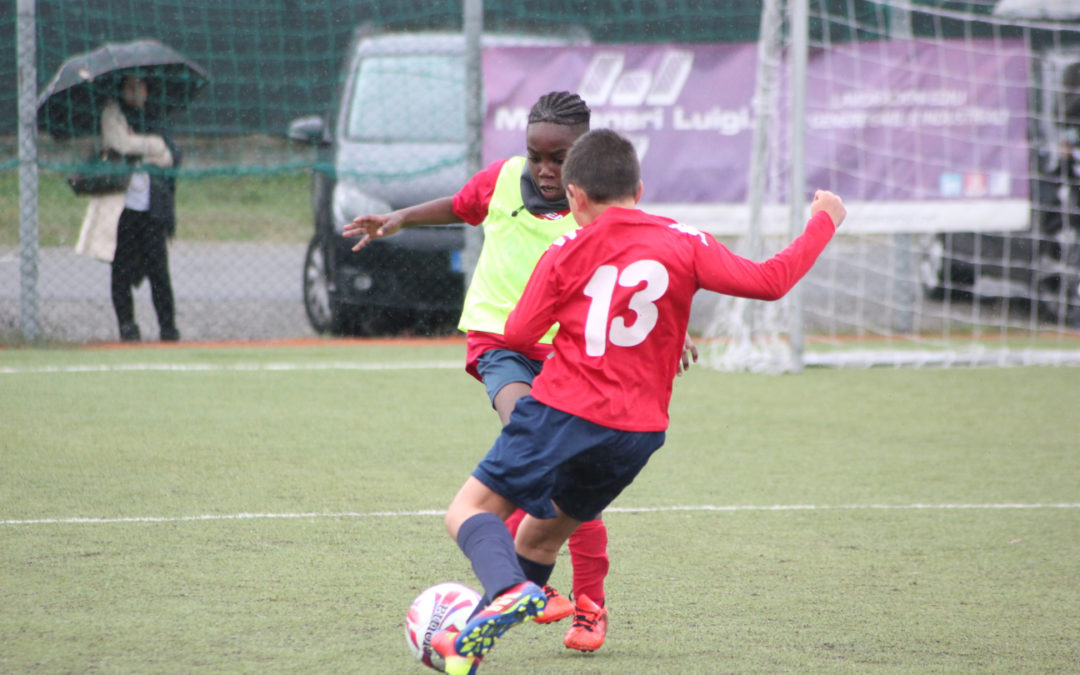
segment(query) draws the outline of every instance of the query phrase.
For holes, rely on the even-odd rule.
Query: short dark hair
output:
[[[528,118],[528,124],[545,122],[567,126],[583,125],[588,128],[591,116],[591,110],[579,95],[565,91],[551,92],[540,97],[530,110]]]
[[[640,167],[635,149],[631,142],[616,132],[609,129],[598,129],[584,134],[576,140],[567,156],[562,169],[562,179],[564,187],[572,184],[583,190],[593,202],[608,203],[636,195],[640,180]]]

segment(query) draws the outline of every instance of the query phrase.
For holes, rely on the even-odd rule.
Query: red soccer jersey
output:
[[[487,218],[489,206],[500,171],[507,160],[501,159],[493,162],[472,176],[460,190],[453,197],[453,211],[462,221],[472,225],[479,225]]]
[[[532,344],[556,321],[561,325],[554,341],[554,353],[532,384],[532,396],[547,405],[607,427],[631,431],[661,431],[669,426],[668,408],[695,292],[701,288],[729,295],[767,300],[780,299],[808,271],[835,231],[831,218],[823,210],[811,218],[803,234],[771,259],[758,263],[732,253],[711,236],[667,218],[650,215],[639,210],[610,207],[592,224],[558,239],[537,264],[521,298],[506,322],[504,333],[509,348],[518,349]]]

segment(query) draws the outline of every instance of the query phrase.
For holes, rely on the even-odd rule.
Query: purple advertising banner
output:
[[[484,158],[487,162],[502,157],[525,154],[524,133],[529,109],[539,96],[554,90],[577,91],[593,111],[592,128],[610,127],[632,139],[642,161],[646,201],[683,202],[735,202],[745,198],[752,125],[750,102],[753,94],[756,53],[754,45],[609,46],[599,47],[489,49],[484,54],[485,87],[488,103],[484,132]]]
[[[977,199],[1027,198],[1030,158],[1027,137],[1029,83],[1027,54],[1021,42],[967,41],[963,44],[906,41],[857,44],[812,54],[808,66],[806,123],[807,178],[810,186],[831,186],[854,199],[877,200]]]
[[[1021,41],[967,41],[961,44],[902,41],[854,44],[811,53],[808,65],[806,127],[807,188],[826,187],[853,201],[1026,199],[1029,158],[1027,138],[1028,57]],[[754,121],[752,101],[758,60],[756,44],[491,48],[483,53],[487,104],[483,153],[485,162],[525,153],[524,133],[529,109],[539,96],[553,90],[577,91],[593,110],[593,128],[613,127],[633,140],[641,158],[646,202],[679,203],[738,203],[746,200]],[[786,192],[788,101],[787,68],[782,69],[774,119],[769,131],[770,148],[780,151],[771,164],[781,199]]]

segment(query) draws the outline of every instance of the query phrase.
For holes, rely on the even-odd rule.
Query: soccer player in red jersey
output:
[[[555,239],[576,228],[561,180],[561,166],[574,140],[589,130],[591,111],[579,95],[559,90],[541,96],[530,110],[525,135],[526,155],[497,160],[475,174],[456,194],[383,214],[361,216],[345,226],[345,237],[361,237],[354,250],[361,249],[374,239],[392,235],[401,228],[457,222],[484,227],[484,244],[468,290],[458,328],[467,334],[466,371],[482,382],[502,424],[506,424],[517,400],[529,392],[533,379],[551,352],[554,329],[515,350],[507,349],[502,332],[507,318],[520,296],[535,264]],[[584,523],[569,542],[573,579],[573,603],[547,584],[548,606],[540,622],[554,622],[573,615],[575,619],[563,638],[565,646],[591,652],[604,642],[606,624],[597,624],[593,618],[605,604],[605,579],[610,565],[607,550],[607,531],[601,519]],[[513,535],[525,514],[518,510],[506,520]],[[692,344],[687,341],[687,353],[682,362],[688,368],[690,356],[697,357]],[[551,573],[542,569],[539,574],[546,579]]]
[[[579,228],[558,239],[540,259],[503,331],[509,349],[527,348],[557,322],[554,351],[533,382],[531,393],[518,401],[508,424],[453,500],[444,519],[449,533],[469,560],[492,603],[459,631],[437,633],[431,644],[445,660],[446,671],[470,673],[507,629],[542,612],[545,598],[535,574],[537,568],[553,569],[559,548],[582,523],[596,518],[634,478],[664,441],[671,393],[689,320],[692,298],[698,289],[762,300],[779,300],[807,273],[847,213],[839,197],[825,190],[816,192],[804,233],[771,259],[759,263],[733,254],[712,237],[684,224],[635,209],[641,194],[640,167],[632,144],[613,130],[595,130],[577,139],[564,164],[562,178]],[[518,506],[527,513],[513,539],[502,522]],[[528,561],[534,573],[526,575],[519,561]]]

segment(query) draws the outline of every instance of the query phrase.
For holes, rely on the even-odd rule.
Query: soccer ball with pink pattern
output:
[[[414,601],[408,611],[405,622],[405,635],[409,649],[417,659],[430,668],[442,672],[442,659],[438,654],[434,654],[436,661],[432,661],[431,638],[437,632],[455,625],[459,630],[464,627],[482,597],[477,591],[455,582],[444,582],[431,587],[422,592]]]

